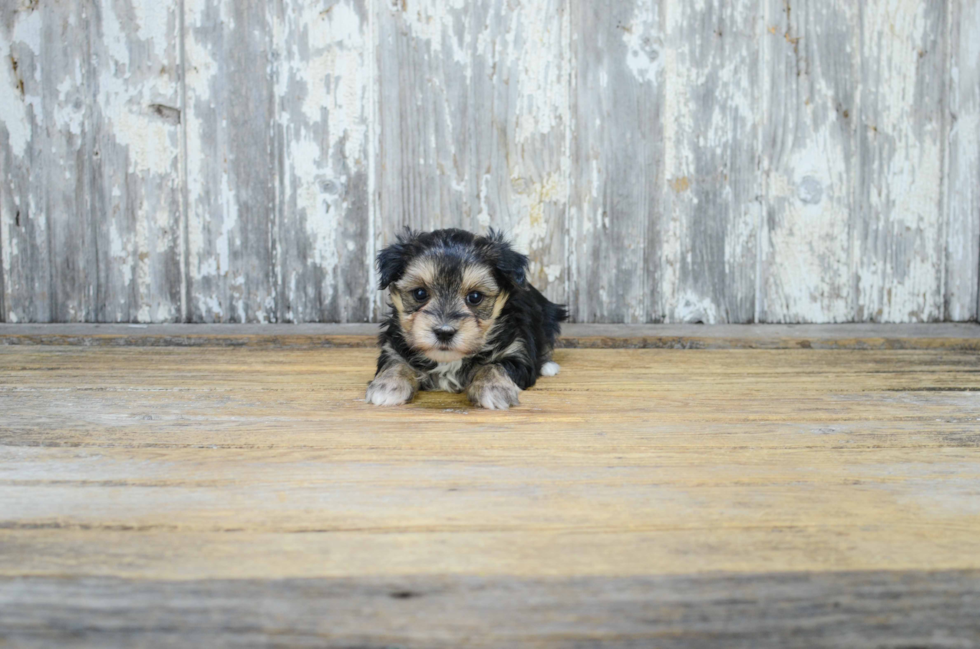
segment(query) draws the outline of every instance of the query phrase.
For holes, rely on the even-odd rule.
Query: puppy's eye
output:
[[[427,291],[423,288],[416,288],[412,293],[414,299],[420,302],[425,301],[428,297]]]
[[[466,297],[466,301],[469,305],[474,306],[479,305],[484,299],[484,295],[477,291],[471,291]]]

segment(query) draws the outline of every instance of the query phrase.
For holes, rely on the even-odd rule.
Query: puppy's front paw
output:
[[[404,404],[411,400],[415,392],[415,387],[411,382],[401,377],[381,374],[368,385],[365,401],[369,403],[380,406],[392,406]]]
[[[486,409],[508,409],[519,404],[519,397],[520,389],[506,373],[498,366],[490,365],[482,368],[477,372],[467,390],[467,394],[471,402]]]

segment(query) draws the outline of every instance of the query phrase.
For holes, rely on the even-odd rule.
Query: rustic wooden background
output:
[[[503,227],[532,256],[532,280],[586,322],[800,322],[973,320],[977,315],[980,224],[980,2],[974,0],[181,0],[0,0],[0,319],[10,322],[280,322],[377,320],[382,307],[370,259],[399,226]]]

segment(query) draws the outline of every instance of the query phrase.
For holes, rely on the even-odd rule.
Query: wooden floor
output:
[[[779,350],[561,349],[555,354],[563,372],[522,395],[522,406],[507,413],[471,409],[462,396],[428,392],[408,406],[382,410],[362,403],[375,355],[367,348],[104,347],[0,345],[0,646],[650,647],[980,647],[980,354],[955,349],[851,350],[783,349]]]

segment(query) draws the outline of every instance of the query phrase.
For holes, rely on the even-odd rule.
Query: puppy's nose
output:
[[[433,331],[438,340],[443,343],[447,343],[451,341],[457,332],[456,328],[450,325],[441,325],[434,328]]]

